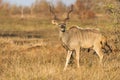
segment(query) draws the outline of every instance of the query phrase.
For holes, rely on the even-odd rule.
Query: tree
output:
[[[0,7],[1,7],[1,14],[7,16],[9,15],[9,12],[10,4],[6,2],[7,3],[2,3]]]
[[[77,0],[75,4],[75,6],[76,12],[80,19],[85,19],[94,18],[95,16],[95,14],[93,10],[92,9],[92,4],[91,0]]]
[[[24,8],[25,7],[21,6],[21,19],[24,19]]]
[[[20,14],[20,9],[19,11],[20,8],[15,5],[11,5],[10,8],[10,14],[13,15]]]
[[[60,0],[58,0],[55,8],[56,10],[56,12],[60,13],[65,11],[66,7],[64,3]]]
[[[30,14],[33,15],[34,14],[34,10],[35,6],[33,3],[30,8]]]

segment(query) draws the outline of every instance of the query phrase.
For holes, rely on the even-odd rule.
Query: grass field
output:
[[[78,69],[76,68],[76,64],[74,59],[69,65],[67,71],[63,71],[64,66],[66,58],[66,52],[62,46],[61,45],[58,36],[58,30],[56,26],[52,25],[50,20],[32,19],[27,19],[23,20],[12,18],[1,18],[0,23],[0,80],[119,80],[120,78],[120,51],[119,46],[120,48],[120,42],[118,41],[114,42],[114,38],[117,34],[120,41],[120,35],[119,37],[120,32],[116,33],[115,33],[113,25],[111,22],[106,22],[102,20],[97,22],[94,20],[87,21],[85,22],[77,21],[73,20],[68,23],[68,26],[74,25],[78,25],[82,27],[95,27],[100,28],[100,29],[108,38],[109,42],[111,46],[115,45],[118,47],[114,49],[114,52],[109,54],[110,55],[104,54],[103,64],[104,65],[100,67],[98,63],[99,59],[97,55],[92,53],[92,52],[88,53],[84,51],[81,51],[80,58],[80,68]],[[118,29],[117,27],[118,31],[120,31],[119,27]]]

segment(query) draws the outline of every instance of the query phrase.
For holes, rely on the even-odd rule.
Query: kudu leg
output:
[[[64,72],[67,68],[68,64],[69,63],[72,52],[73,51],[69,51],[68,49],[67,58],[66,56],[66,61],[64,69]]]
[[[111,47],[107,44],[106,43],[106,47],[109,49],[106,51],[111,52],[112,52],[112,51]]]
[[[76,49],[76,56],[77,68],[79,68],[79,55],[80,49]]]
[[[102,46],[95,46],[94,49],[98,55],[100,59],[100,64],[102,64],[103,54],[101,47]]]

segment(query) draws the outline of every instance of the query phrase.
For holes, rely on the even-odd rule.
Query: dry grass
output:
[[[65,72],[63,72],[63,69],[65,62],[66,51],[63,49],[59,43],[52,45],[51,46],[50,41],[48,42],[47,43],[40,39],[37,39],[37,43],[34,43],[36,41],[35,39],[30,41],[29,39],[24,39],[30,43],[18,44],[14,43],[14,40],[18,40],[17,38],[11,39],[7,38],[1,38],[0,41],[1,42],[0,45],[1,45],[0,50],[0,70],[1,80],[84,80],[88,79],[93,80],[119,80],[120,68],[120,53],[115,54],[105,55],[104,60],[104,64],[103,66],[99,66],[98,63],[99,59],[98,59],[97,55],[95,55],[87,53],[81,53],[81,58],[80,62],[81,66],[79,70],[78,68],[77,70],[76,65],[73,61],[73,63],[69,65],[68,70]],[[32,43],[37,44],[37,46],[31,45],[34,44]],[[41,44],[39,45],[38,43],[43,43],[43,45]],[[47,45],[48,46],[44,45],[45,42]],[[21,41],[23,41],[22,38]],[[19,40],[20,42],[20,39]]]
[[[52,29],[53,31],[49,30],[51,29],[47,27],[48,28],[48,32],[43,33],[43,36],[39,38],[35,38],[17,37],[1,37],[0,40],[0,80],[119,80],[120,78],[120,51],[117,51],[108,55],[104,54],[104,60],[103,66],[100,66],[98,63],[99,59],[97,55],[92,53],[81,52],[80,57],[80,68],[78,69],[77,70],[75,61],[72,61],[69,65],[67,71],[63,71],[64,63],[65,65],[66,52],[62,47],[59,42],[57,36],[57,32]],[[36,31],[36,28],[32,27],[30,28]],[[28,23],[27,28],[30,24],[34,25],[32,23]],[[8,27],[7,29],[3,28],[8,31]],[[26,26],[21,25],[23,26],[22,28]],[[46,28],[43,30],[46,31]],[[42,23],[40,24],[44,24],[44,25],[46,24]],[[108,28],[107,26],[106,31]],[[68,24],[71,25],[71,23]],[[17,25],[18,24],[14,25],[17,26]],[[26,30],[28,29],[26,28],[25,28]],[[17,28],[16,32],[18,30]],[[72,22],[75,23],[77,22]],[[25,29],[20,29],[23,30]]]

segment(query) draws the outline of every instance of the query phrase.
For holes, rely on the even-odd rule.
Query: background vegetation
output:
[[[110,1],[104,0],[99,1],[97,0],[75,0],[77,1],[73,4],[74,6],[74,10],[70,17],[70,19],[68,23],[67,24],[68,28],[73,25],[77,25],[84,28],[88,27],[93,28],[98,28],[101,30],[102,34],[106,36],[108,40],[108,43],[111,47],[113,51],[112,53],[104,54],[103,65],[104,66],[99,66],[98,63],[99,59],[97,55],[91,50],[88,54],[88,52],[84,50],[80,52],[80,69],[77,69],[75,60],[73,59],[69,65],[67,71],[63,72],[63,68],[65,63],[66,53],[67,53],[61,45],[58,36],[58,28],[55,26],[51,24],[52,15],[49,11],[49,3],[45,0],[38,0],[29,7],[18,6],[16,5],[12,5],[1,0],[0,1],[0,80],[119,80],[120,78],[120,43],[120,0],[108,0]],[[64,4],[59,0],[55,6],[55,11],[58,17],[64,18],[66,13],[69,8],[69,7]]]

